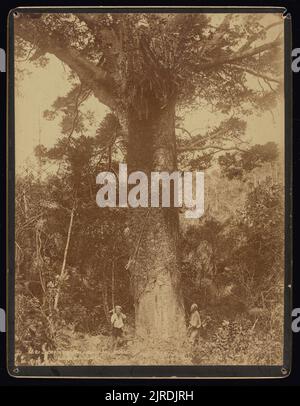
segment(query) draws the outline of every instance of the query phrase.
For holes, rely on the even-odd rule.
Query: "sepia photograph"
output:
[[[285,78],[284,73],[285,19],[280,8],[278,12],[208,11],[192,10],[188,12],[109,10],[98,11],[74,10],[15,10],[12,15],[13,33],[14,139],[14,323],[14,366],[282,366],[284,362],[285,252]]]

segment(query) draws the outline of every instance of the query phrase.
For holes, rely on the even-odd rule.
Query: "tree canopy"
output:
[[[127,112],[132,108],[139,119],[149,116],[149,104],[153,99],[162,110],[171,103],[175,103],[176,108],[208,108],[216,114],[221,113],[224,117],[219,124],[201,133],[190,135],[177,121],[176,130],[178,159],[184,160],[186,152],[207,168],[220,151],[241,151],[247,149],[245,142],[246,125],[244,116],[273,108],[281,91],[283,70],[280,55],[282,49],[283,19],[281,14],[269,16],[265,14],[211,14],[193,13],[187,14],[147,13],[79,13],[21,13],[15,20],[17,59],[30,61],[45,66],[48,55],[54,55],[71,69],[70,77],[79,79],[66,97],[59,98],[53,106],[53,111],[45,113],[50,119],[55,117],[55,111],[60,110],[65,114],[63,125],[70,138],[74,130],[83,132],[80,106],[92,93],[102,103],[109,107],[123,127],[123,139],[126,144]]]

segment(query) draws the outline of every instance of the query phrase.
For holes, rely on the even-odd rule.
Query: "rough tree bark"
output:
[[[186,331],[184,307],[180,284],[180,261],[178,253],[178,230],[179,222],[177,208],[134,208],[130,212],[131,233],[134,237],[130,241],[135,245],[141,232],[142,232],[138,250],[129,270],[131,278],[135,307],[135,315],[136,335],[144,337],[150,337],[154,339],[183,339]],[[175,112],[174,104],[170,105],[161,110],[153,101],[149,106],[147,117],[139,118],[134,110],[130,111],[128,117],[128,154],[127,158],[129,170],[141,170],[149,174],[150,171],[166,171],[171,172],[176,169]]]

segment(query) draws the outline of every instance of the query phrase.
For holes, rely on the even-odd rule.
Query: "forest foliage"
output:
[[[99,169],[117,168],[115,145],[106,150],[99,164],[100,147],[107,144],[107,131],[116,131],[115,120],[107,116],[94,137],[79,136],[70,143],[64,137],[52,148],[36,147],[37,165],[16,177],[16,273],[17,281],[16,322],[16,346],[21,362],[28,362],[29,358],[41,361],[49,353],[55,358],[55,351],[66,351],[77,336],[100,337],[109,345],[111,309],[119,303],[128,316],[128,337],[133,341],[134,319],[134,305],[130,290],[130,276],[127,270],[129,258],[127,243],[128,225],[125,209],[119,208],[99,209],[95,203],[97,188],[94,180]],[[221,165],[212,167],[206,176],[206,209],[203,217],[192,222],[181,215],[180,247],[182,266],[182,283],[187,319],[189,306],[195,301],[200,306],[202,319],[201,338],[203,342],[186,357],[184,362],[227,363],[235,357],[237,362],[248,363],[250,354],[253,362],[277,361],[280,353],[281,318],[282,308],[280,304],[283,291],[283,207],[281,170],[275,143],[253,147],[251,160],[257,163],[244,168],[241,178],[239,159],[235,158],[236,176],[222,168],[228,156],[218,158]],[[262,351],[252,351],[257,340],[264,340],[271,337],[275,348],[261,359]],[[62,270],[69,232],[70,238],[65,266]],[[46,170],[55,161],[54,168]],[[215,358],[210,359],[211,349]],[[71,216],[74,220],[70,229]]]

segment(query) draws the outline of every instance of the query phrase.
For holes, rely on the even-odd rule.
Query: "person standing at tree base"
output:
[[[191,307],[191,314],[190,318],[188,332],[189,330],[189,341],[194,345],[195,345],[199,338],[199,336],[201,324],[200,314],[199,313],[197,304],[193,303]]]
[[[111,317],[112,330],[113,342],[113,348],[115,348],[123,343],[123,336],[124,320],[126,319],[126,315],[122,313],[122,307],[117,305],[113,310],[113,313]]]

